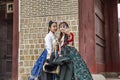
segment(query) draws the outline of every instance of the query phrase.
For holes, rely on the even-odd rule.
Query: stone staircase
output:
[[[101,74],[92,74],[93,80],[106,80],[104,76]]]
[[[120,80],[120,73],[112,72],[108,73],[104,73],[98,74],[92,74],[93,80]]]
[[[120,80],[120,73],[112,72],[108,73],[103,73],[103,74],[106,78],[106,80]]]
[[[120,80],[120,79],[110,78],[105,79],[108,80]]]

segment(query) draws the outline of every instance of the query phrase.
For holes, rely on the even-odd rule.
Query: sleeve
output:
[[[45,48],[46,48],[48,52],[47,57],[47,59],[50,58],[52,50],[52,40],[50,36],[48,34],[45,38]]]
[[[71,31],[70,33],[70,40],[69,38],[68,42],[73,42],[74,40],[74,35]]]

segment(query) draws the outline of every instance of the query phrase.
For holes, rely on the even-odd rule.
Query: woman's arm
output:
[[[64,29],[63,32],[68,35],[69,39],[68,37],[68,42],[70,42],[74,41],[74,34],[73,33],[68,30],[70,29]]]
[[[52,40],[50,36],[48,34],[45,38],[45,47],[47,50],[48,51],[47,58],[48,60],[50,58],[52,50]]]
[[[74,41],[74,35],[71,31],[69,34],[68,42],[70,42]]]

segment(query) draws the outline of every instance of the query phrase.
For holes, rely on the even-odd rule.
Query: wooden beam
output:
[[[5,2],[7,1],[0,1],[0,5],[6,5],[8,3],[12,2],[13,4],[13,1]]]
[[[7,2],[0,2],[0,6],[3,5],[7,4],[5,3]]]
[[[14,10],[13,14],[14,12],[13,19],[13,46],[12,50],[13,48],[12,52],[13,50],[12,55],[12,80],[18,80],[18,53],[19,39],[19,34],[18,30],[19,24],[19,7],[18,9],[19,4],[19,0],[14,0]]]
[[[96,62],[95,58],[96,60],[95,55],[95,27],[94,23],[95,25],[94,20],[94,0],[78,0],[79,4],[79,9],[78,7],[79,11],[79,18],[78,16],[79,20],[79,51],[83,58],[87,64],[87,65],[90,70],[90,72],[95,73],[96,73]]]
[[[110,50],[108,54],[109,54],[109,57],[105,59],[107,59],[107,61],[110,60],[111,62],[110,61],[111,65],[109,65],[109,62],[107,62],[107,69],[110,69],[106,71],[115,72],[119,72],[120,70],[120,60],[119,47],[119,43],[118,28],[118,17],[117,8],[118,0],[107,0],[106,4],[108,5],[108,9],[107,13],[109,14],[107,14],[109,18],[108,17],[109,23],[108,21],[109,31],[109,42],[110,40],[109,45],[110,49],[108,50]]]

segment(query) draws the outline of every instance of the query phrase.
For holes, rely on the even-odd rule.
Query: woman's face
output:
[[[59,26],[60,32],[64,32],[67,28],[68,27],[64,24],[62,24]]]
[[[57,24],[55,23],[53,23],[50,28],[50,31],[54,33],[57,31]]]

